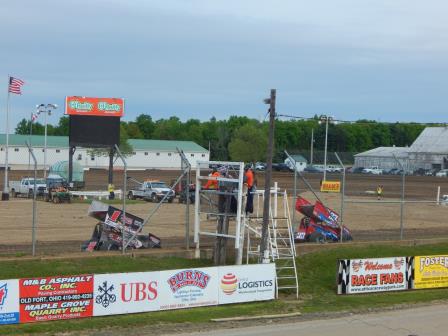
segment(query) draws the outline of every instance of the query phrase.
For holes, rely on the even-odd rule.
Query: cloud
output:
[[[446,39],[448,24],[444,17],[448,4],[442,1],[414,2],[399,0],[280,1],[275,2],[264,0],[229,1],[138,0],[86,1],[26,0],[2,3],[0,13],[0,37],[4,51],[0,55],[0,79],[10,73],[27,81],[23,97],[15,97],[13,123],[19,119],[37,103],[53,101],[62,104],[66,95],[109,96],[124,97],[127,101],[127,118],[133,119],[140,112],[150,113],[155,118],[176,114],[183,119],[192,118],[208,119],[211,114],[224,118],[237,113],[255,117],[264,114],[265,106],[260,102],[273,86],[278,89],[279,105],[282,110],[305,112],[310,115],[331,110],[353,120],[363,113],[362,117],[424,120],[419,110],[430,109],[436,119],[445,117],[444,95],[438,88],[447,84],[442,75],[447,66],[448,43]]]

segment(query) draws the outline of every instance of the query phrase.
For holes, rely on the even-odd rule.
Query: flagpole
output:
[[[32,130],[33,116],[33,112],[31,112],[30,115],[30,126],[29,141],[31,148],[32,146],[32,141],[31,143],[32,134]],[[31,157],[31,153],[29,150],[28,170],[30,175],[31,172],[30,171],[30,163]]]
[[[9,110],[10,92],[9,88],[10,80],[11,80],[9,74],[8,76],[7,94],[6,111],[6,146],[5,159],[5,163],[4,186],[4,190],[2,196],[2,200],[7,201],[5,200],[9,200],[8,176],[8,167],[9,169],[8,163],[9,141]]]

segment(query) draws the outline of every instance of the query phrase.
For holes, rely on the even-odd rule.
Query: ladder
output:
[[[278,291],[281,290],[295,291],[297,299],[299,291],[298,278],[295,259],[296,253],[290,217],[289,205],[286,191],[280,193],[275,185],[272,199],[270,208],[268,236],[269,254],[271,261],[275,263],[276,267],[277,280],[276,293],[278,298]],[[260,248],[262,221],[262,217],[259,216],[257,210],[257,216],[242,219],[247,233],[247,247],[246,262],[248,263],[251,258],[258,258],[260,254]],[[278,195],[283,196],[283,216],[278,216]]]

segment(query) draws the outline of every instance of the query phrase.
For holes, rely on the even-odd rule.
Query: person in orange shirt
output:
[[[254,174],[252,169],[248,164],[245,168],[245,172],[244,177],[245,182],[244,182],[247,187],[247,197],[245,211],[247,216],[249,213],[253,213],[253,202],[254,194],[253,196],[254,186]]]
[[[208,180],[204,187],[204,189],[218,189],[218,182],[217,178],[221,176],[221,174],[216,170],[218,169],[214,168],[213,169],[211,176],[212,177],[216,178]]]

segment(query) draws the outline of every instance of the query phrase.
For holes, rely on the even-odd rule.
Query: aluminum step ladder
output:
[[[277,298],[279,290],[292,291],[296,293],[298,299],[299,288],[295,257],[296,253],[290,217],[289,205],[286,191],[280,193],[275,183],[274,192],[271,191],[272,197],[269,216],[268,237],[269,256],[271,261],[275,263],[277,278],[276,290]],[[262,216],[259,216],[257,210],[257,215],[253,217],[246,217],[242,220],[247,233],[246,238],[247,242],[246,257],[246,262],[249,263],[250,259],[259,258],[262,226]],[[283,196],[283,216],[278,216],[278,195]]]
[[[279,217],[277,213],[277,207],[274,207],[274,212],[270,222],[269,230],[270,232],[270,238],[271,260],[276,263],[277,283],[277,297],[278,295],[278,291],[282,290],[295,292],[297,300],[298,298],[299,290],[298,277],[296,265],[296,253],[294,239],[290,217],[289,205],[286,190],[283,193],[283,207],[284,217]],[[274,198],[277,196],[274,193]]]

